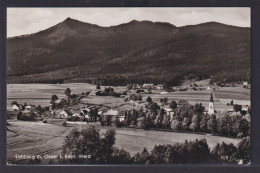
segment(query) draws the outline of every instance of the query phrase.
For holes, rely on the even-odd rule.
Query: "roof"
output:
[[[211,92],[210,102],[214,102],[212,93]]]
[[[189,104],[187,100],[179,100],[178,103],[180,105],[188,105]]]
[[[20,105],[15,104],[14,103],[11,107],[15,106],[19,108],[20,108]]]
[[[32,111],[26,110],[22,111],[20,111],[24,114],[27,114],[31,112]]]
[[[147,83],[143,84],[143,86],[153,86],[155,84],[150,83]]]
[[[165,111],[170,112],[173,110],[170,108],[164,108]]]
[[[84,109],[84,110],[81,111],[82,113],[86,115],[87,113],[88,115],[88,111]]]
[[[68,110],[64,110],[58,113],[60,114],[64,111],[65,112],[69,115],[72,115],[72,112]]]
[[[112,115],[116,116],[119,115],[119,111],[117,110],[111,110],[113,109],[109,110],[102,115]]]

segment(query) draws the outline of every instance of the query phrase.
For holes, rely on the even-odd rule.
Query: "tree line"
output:
[[[244,137],[250,135],[250,122],[239,112],[231,114],[225,112],[221,114],[215,115],[211,115],[204,113],[205,107],[202,106],[202,104],[195,104],[195,106],[186,105],[178,106],[177,108],[177,103],[173,101],[170,103],[170,107],[174,108],[172,112],[173,114],[168,113],[155,102],[149,102],[147,109],[143,110],[141,107],[139,110],[134,109],[132,110],[128,110],[121,114],[125,117],[124,121],[119,121],[119,119],[111,116],[103,116],[101,119],[101,124],[108,126],[127,127],[131,127],[145,129],[163,129],[177,131],[183,131],[195,133],[197,132],[202,133],[210,133],[216,135],[226,136],[233,137]],[[160,101],[164,102],[167,100],[163,99]],[[150,101],[149,97],[147,100]]]

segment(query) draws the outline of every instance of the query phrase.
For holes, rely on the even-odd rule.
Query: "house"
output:
[[[246,87],[247,87],[249,83],[247,82],[249,81],[243,81],[243,86]]]
[[[89,95],[90,96],[96,96],[96,95],[98,91],[94,90],[90,92]]]
[[[32,108],[32,106],[28,105],[29,106],[25,106],[25,110],[26,110],[30,111]]]
[[[120,95],[120,98],[125,98],[127,96],[125,95]]]
[[[80,111],[77,111],[73,113],[72,116],[75,117],[80,117]]]
[[[111,109],[111,110],[106,111],[108,112],[103,113],[103,118],[101,119],[105,119],[109,117],[111,118],[109,118],[111,121],[111,125],[114,126],[116,121],[117,120],[121,121],[117,118],[119,117],[119,112],[120,111],[116,110]]]
[[[174,113],[173,109],[169,108],[164,108],[164,110],[165,110],[167,115],[169,115],[171,119],[174,118]]]
[[[58,113],[57,117],[62,118],[68,118],[68,117],[73,115],[71,111],[67,110],[62,110],[62,111]]]
[[[13,111],[19,111],[21,108],[22,107],[18,104],[13,104],[12,106],[8,108],[8,110]]]
[[[235,109],[231,108],[226,111],[229,113],[234,112],[234,110]]]
[[[112,109],[110,110],[109,110],[102,115],[107,116],[118,116],[119,115],[119,111],[118,110],[114,110]]]
[[[164,94],[168,94],[168,92],[162,92],[159,94],[163,95]]]
[[[178,106],[189,105],[188,101],[186,100],[179,100],[178,102]]]
[[[18,114],[19,113],[21,112],[18,110],[14,111],[10,110],[7,110],[7,119],[16,119]]]
[[[83,117],[87,118],[87,119],[91,118],[89,116],[89,111],[85,109],[84,109],[80,111],[80,116]]]
[[[119,122],[121,122],[125,121],[125,115],[119,115],[118,118]]]
[[[162,90],[163,89],[163,85],[161,84],[159,84],[155,87],[159,90]]]
[[[103,113],[103,111],[98,111],[98,115],[101,116]]]
[[[150,88],[154,88],[154,84],[150,83],[146,83],[148,84],[143,84],[143,88],[148,88],[146,89]]]

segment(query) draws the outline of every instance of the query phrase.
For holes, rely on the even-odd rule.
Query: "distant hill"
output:
[[[27,83],[40,82],[44,83],[71,82],[93,82],[100,81],[104,84],[123,85],[130,83],[145,83],[149,82],[158,83],[167,83],[171,85],[175,85],[186,76],[195,76],[201,78],[210,78],[217,80],[235,81],[244,80],[250,80],[250,28],[244,28],[226,25],[214,22],[180,27],[167,23],[144,21],[134,21],[116,26],[104,27],[82,22],[69,18],[48,29],[33,34],[10,38],[7,39],[7,83]]]

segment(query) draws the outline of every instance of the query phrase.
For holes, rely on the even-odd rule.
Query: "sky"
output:
[[[250,8],[227,8],[229,7],[210,8],[206,7],[202,8],[173,8],[169,7],[159,8],[127,8],[120,8],[7,8],[7,37],[17,36],[34,33],[46,29],[59,23],[69,17],[80,21],[99,25],[100,26],[112,26],[117,25],[135,20],[149,20],[155,22],[168,22],[178,27],[180,26],[191,25],[213,21],[236,26],[247,27],[251,26]]]

